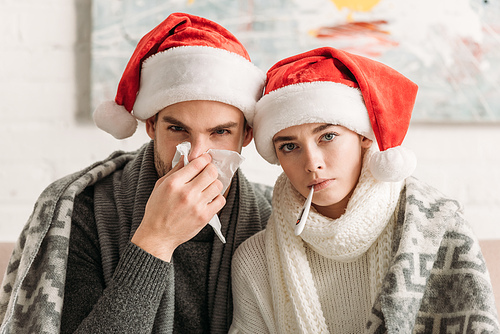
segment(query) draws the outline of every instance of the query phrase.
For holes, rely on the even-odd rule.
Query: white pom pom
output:
[[[123,139],[131,136],[135,133],[137,126],[137,119],[121,105],[119,105],[114,101],[105,101],[97,107],[93,114],[93,118],[96,125],[101,129],[119,139]]]
[[[412,151],[399,145],[398,147],[391,148],[381,152],[374,153],[369,162],[369,167],[372,174],[377,180],[388,182],[397,182],[403,180],[412,174],[416,167],[416,157]]]

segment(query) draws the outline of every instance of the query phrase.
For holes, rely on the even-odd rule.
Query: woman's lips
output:
[[[334,180],[335,179],[323,179],[319,180],[316,180],[307,186],[310,188],[312,186],[314,186],[314,192],[320,191],[321,190],[329,186]]]

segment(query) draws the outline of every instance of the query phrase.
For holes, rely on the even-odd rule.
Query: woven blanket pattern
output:
[[[406,208],[403,226],[399,226],[401,239],[398,250],[393,260],[393,264],[385,278],[381,293],[374,306],[367,327],[368,333],[499,333],[499,326],[489,274],[478,243],[469,225],[464,220],[459,203],[445,198],[432,188],[411,178],[407,180]]]
[[[0,318],[2,322],[0,333],[59,333],[64,294],[65,272],[68,254],[72,212],[75,197],[88,186],[107,176],[124,165],[135,156],[130,153],[116,152],[104,161],[97,163],[82,171],[68,176],[53,183],[41,194],[35,205],[33,212],[18,239],[6,271],[0,290]]]

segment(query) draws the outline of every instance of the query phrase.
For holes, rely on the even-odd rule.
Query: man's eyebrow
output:
[[[237,127],[238,125],[238,123],[234,122],[229,122],[221,124],[220,124],[214,127],[207,129],[208,132],[216,132],[216,131],[225,129]]]
[[[190,127],[181,121],[171,116],[166,115],[162,117],[162,121],[166,123],[170,123],[170,124],[184,128],[186,130],[190,130]],[[207,129],[207,132],[215,132],[219,130],[227,129],[237,127],[239,123],[235,122],[230,122],[224,123]]]
[[[162,117],[162,120],[163,122],[172,124],[176,126],[184,128],[185,130],[189,130],[190,128],[190,127],[173,117],[166,115]]]

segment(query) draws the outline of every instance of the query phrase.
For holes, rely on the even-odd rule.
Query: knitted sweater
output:
[[[465,221],[458,203],[445,197],[436,190],[413,178],[408,178],[400,197],[392,241],[392,252],[380,289],[375,293],[369,315],[360,314],[360,321],[366,319],[366,333],[446,333],[458,328],[460,332],[500,333],[498,319],[488,272],[477,241],[471,229]],[[233,259],[233,271],[234,317],[230,333],[278,333],[273,291],[266,255],[267,230],[255,235],[240,246]],[[310,281],[302,284],[315,284]]]
[[[269,188],[249,183],[240,171],[234,176],[225,207],[219,215],[227,243],[223,245],[208,227],[175,254],[171,264],[150,255],[129,241],[141,221],[149,194],[157,179],[153,156],[152,141],[137,152],[130,154],[116,153],[106,160],[56,182],[45,190],[35,207],[35,211],[19,239],[3,283],[0,304],[1,333],[24,332],[50,333],[75,331],[89,333],[159,333],[172,332],[174,327],[180,331],[183,325],[182,314],[189,314],[193,301],[203,300],[203,307],[193,307],[198,315],[195,321],[198,326],[196,330],[226,333],[232,319],[232,308],[230,284],[230,265],[233,252],[241,242],[264,227],[270,213]],[[209,253],[191,266],[183,257],[196,247],[201,239],[201,249]],[[188,286],[194,281],[199,282],[205,289],[190,299],[185,296],[192,293]],[[198,265],[205,277],[185,280]]]

